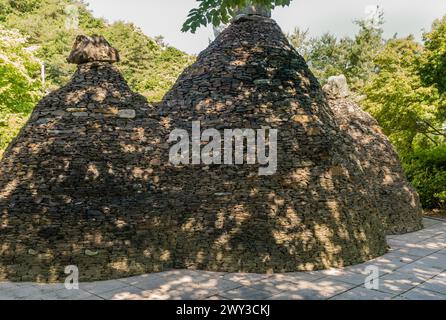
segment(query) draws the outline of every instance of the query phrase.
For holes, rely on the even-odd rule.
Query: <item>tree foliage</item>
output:
[[[288,36],[289,40],[305,58],[313,72],[323,84],[331,76],[342,74],[346,76],[352,90],[363,108],[375,117],[398,151],[401,157],[408,176],[420,194],[423,205],[427,208],[446,207],[446,94],[446,17],[433,23],[432,30],[424,35],[424,45],[416,42],[413,37],[383,39],[383,13],[378,11],[377,15],[372,18],[354,21],[360,30],[352,37],[338,38],[328,33],[316,38],[310,38],[308,30],[304,31],[297,29]]]
[[[21,125],[40,97],[42,92],[39,78],[40,64],[38,60],[27,46],[27,39],[15,30],[7,30],[0,23],[0,149],[3,149],[9,141],[17,132]]]
[[[161,44],[143,34],[141,30],[132,24],[121,22],[117,22],[104,29],[101,33],[120,51],[121,59],[119,67],[132,89],[144,95],[151,101],[159,101],[176,80],[185,67],[193,61],[193,57],[189,56],[182,52],[172,47]]]
[[[190,31],[193,33],[201,26],[205,26],[209,24],[216,26],[227,23],[234,15],[236,9],[245,7],[249,5],[259,5],[271,9],[280,6],[288,6],[292,0],[197,0],[199,3],[198,7],[190,10],[186,21],[184,22],[182,30],[184,32]]]
[[[430,130],[426,130],[426,126],[431,125],[439,128],[440,120],[438,110],[441,102],[440,95],[434,86],[424,86],[417,72],[417,57],[423,53],[423,47],[414,41],[413,36],[402,39],[393,39],[388,42],[384,50],[376,57],[374,61],[379,72],[372,76],[362,92],[367,96],[362,105],[374,115],[402,154],[412,153],[417,147],[427,147],[431,144],[438,144],[440,137]]]
[[[360,29],[353,38],[349,37],[344,37],[340,39],[329,33],[323,35],[315,38],[309,38],[309,30],[302,31],[297,27],[293,33],[287,35],[290,41],[304,57],[317,78],[323,83],[331,76],[343,74],[348,78],[349,83],[354,91],[364,86],[371,74],[375,72],[374,58],[383,48],[385,44],[382,36],[383,32],[382,26],[384,22],[382,11],[378,11],[377,15],[373,20],[367,19],[357,20],[353,23]]]
[[[176,49],[165,44],[160,45],[154,40],[144,35],[142,31],[130,23],[118,22],[111,24],[102,19],[95,18],[82,1],[70,0],[0,0],[0,20],[1,26],[0,62],[0,151],[5,147],[18,131],[40,96],[40,62],[44,62],[46,70],[46,91],[58,88],[69,80],[75,69],[75,65],[69,65],[66,61],[77,34],[102,34],[119,50],[122,61],[118,65],[132,89],[143,94],[151,101],[159,101],[185,67],[191,63],[194,58]],[[13,63],[5,63],[4,55]],[[33,48],[32,54],[27,48]]]
[[[425,50],[419,61],[420,63],[420,68],[419,73],[426,85],[435,85],[440,90],[441,94],[446,92],[446,16],[441,19],[435,21],[432,26],[432,30],[429,32],[424,34]]]
[[[417,151],[412,154],[411,157],[405,160],[404,165],[407,174],[413,185],[417,189],[424,207],[427,209],[446,209],[446,145],[443,144],[435,147]]]
[[[0,24],[0,109],[2,112],[7,111],[28,113],[32,108],[40,93],[41,84],[38,77],[40,72],[40,63],[27,46],[26,39],[18,31],[12,30],[7,30]]]
[[[152,101],[161,99],[164,93],[184,68],[193,61],[192,57],[172,47],[159,45],[131,23],[118,22],[111,24],[102,19],[95,18],[88,9],[87,5],[81,1],[71,0],[26,0],[27,6],[23,5],[18,9],[14,2],[23,2],[18,0],[0,0],[0,6],[8,7],[8,14],[4,20],[7,27],[17,29],[29,36],[29,43],[38,46],[36,54],[46,65],[48,89],[55,89],[68,81],[74,71],[75,66],[67,64],[66,59],[78,34],[103,34],[120,52],[122,62],[118,64],[133,90],[138,90]],[[75,24],[68,27],[66,23],[75,18]],[[156,84],[150,79],[157,78]],[[170,61],[169,66],[164,62]]]

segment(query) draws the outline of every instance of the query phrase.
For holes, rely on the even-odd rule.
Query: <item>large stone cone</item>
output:
[[[384,225],[388,234],[399,234],[416,231],[422,229],[422,209],[418,194],[408,181],[402,168],[398,155],[389,140],[383,132],[378,123],[371,115],[364,111],[345,94],[345,85],[339,85],[343,77],[332,78],[324,88],[327,94],[330,106],[342,130],[353,138],[363,168],[371,185],[371,190],[375,193],[377,200],[377,207],[379,211]]]
[[[220,271],[279,272],[337,267],[359,263],[383,254],[387,247],[375,200],[368,187],[369,179],[363,171],[351,137],[341,131],[326,101],[322,89],[303,59],[289,43],[276,23],[270,19],[254,15],[238,18],[204,51],[199,55],[195,64],[185,70],[163,101],[162,111],[171,127],[191,131],[191,121],[201,121],[201,129],[258,129],[265,127],[278,129],[278,171],[270,176],[258,176],[258,165],[186,165],[172,169],[166,189],[174,194],[174,209],[188,235],[181,238],[175,251],[177,267],[188,266]]]
[[[63,281],[65,266],[76,265],[79,269],[81,281],[112,278],[162,269],[169,239],[160,229],[154,234],[157,239],[143,236],[156,228],[156,216],[151,217],[146,215],[156,205],[154,199],[158,198],[160,178],[156,175],[160,172],[160,158],[164,138],[159,121],[153,119],[152,114],[153,109],[142,96],[132,93],[121,75],[111,64],[95,62],[80,65],[70,83],[47,96],[37,105],[28,122],[6,151],[0,166],[0,279],[23,281]]]

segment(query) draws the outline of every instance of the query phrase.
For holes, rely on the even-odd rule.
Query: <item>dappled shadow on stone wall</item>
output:
[[[173,191],[176,187],[175,207],[183,221],[183,225],[192,231],[181,242],[190,260],[178,259],[179,267],[190,266],[220,271],[268,272],[306,270],[354,264],[381,254],[386,250],[383,230],[373,197],[353,146],[352,138],[340,130],[317,82],[303,60],[289,44],[273,20],[253,17],[240,19],[223,32],[209,48],[199,55],[197,62],[186,70],[163,100],[162,113],[173,128],[191,129],[191,121],[200,120],[202,129],[249,128],[259,129],[265,126],[278,129],[278,172],[272,176],[258,177],[258,166],[186,166],[174,169],[169,182]]]
[[[341,129],[353,138],[357,152],[360,157],[361,165],[369,179],[371,190],[377,197],[377,206],[388,234],[399,234],[416,231],[422,229],[422,209],[418,194],[408,181],[402,168],[398,155],[389,140],[385,135],[376,120],[352,101],[328,93],[329,104],[335,115]]]
[[[130,92],[119,74],[109,65],[95,63],[81,66],[70,84],[45,98],[36,108],[29,122],[9,148],[2,162],[0,179],[1,243],[0,278],[21,281],[63,281],[65,265],[79,266],[81,281],[116,278],[174,268],[203,269],[213,271],[254,272],[280,272],[317,269],[355,264],[383,254],[387,249],[383,228],[351,137],[340,130],[318,84],[303,60],[289,44],[276,24],[271,19],[245,18],[233,23],[182,75],[157,110],[147,104],[143,98]],[[200,120],[203,128],[260,128],[264,126],[278,129],[278,171],[273,176],[258,176],[258,165],[204,165],[176,167],[168,163],[168,133],[175,128],[189,129],[192,120]]]
[[[103,63],[81,65],[70,83],[46,97],[39,103],[27,124],[6,152],[1,167],[1,196],[0,200],[1,218],[0,238],[1,244],[0,273],[3,279],[28,281],[35,280],[42,281],[62,279],[66,265],[78,265],[83,280],[110,278],[150,270],[162,270],[164,253],[170,248],[166,242],[145,237],[143,226],[136,232],[135,227],[145,223],[155,228],[157,218],[147,215],[156,204],[152,199],[158,197],[159,189],[160,158],[165,138],[160,123],[151,116],[153,109],[142,96],[132,93],[121,76],[111,65]]]

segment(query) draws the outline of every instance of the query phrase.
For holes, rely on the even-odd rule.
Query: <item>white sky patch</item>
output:
[[[290,6],[285,8],[276,8],[273,12],[273,17],[282,28],[284,32],[292,32],[296,26],[304,30],[308,28],[311,36],[319,36],[327,32],[331,33],[339,37],[354,35],[358,29],[352,22],[366,16],[364,10],[370,6],[379,5],[384,12],[384,33],[385,37],[392,37],[396,32],[400,38],[412,34],[421,41],[423,30],[429,30],[433,21],[446,14],[446,0],[293,0]],[[188,11],[197,5],[196,0],[144,0],[126,0],[124,6],[122,0],[86,0],[96,17],[103,17],[111,22],[121,20],[132,22],[150,36],[163,35],[167,43],[191,54],[197,54],[208,46],[209,40],[214,38],[212,27],[201,28],[194,34],[181,32],[181,26],[187,16]]]
[[[366,18],[370,19],[374,17],[379,11],[379,5],[373,4],[375,5],[367,5],[365,8],[364,12],[366,16]]]
[[[367,5],[365,8],[364,12],[366,16],[366,19],[370,20],[374,20],[379,15],[380,9],[379,5]]]
[[[365,15],[365,19],[369,22],[370,25],[375,26],[379,24],[380,17],[380,13],[384,12],[383,11],[381,7],[380,9],[380,6],[375,4],[376,5],[368,5],[366,6],[364,11]]]

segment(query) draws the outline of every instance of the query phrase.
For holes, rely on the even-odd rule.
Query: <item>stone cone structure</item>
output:
[[[158,257],[166,253],[161,245],[152,247],[150,240],[140,235],[145,231],[136,231],[136,226],[145,227],[147,208],[154,206],[153,198],[157,197],[160,154],[164,138],[160,124],[152,115],[154,110],[141,95],[132,92],[117,69],[109,63],[93,61],[81,64],[68,84],[42,99],[35,109],[27,123],[5,153],[0,166],[0,279],[23,281],[60,281],[65,279],[64,268],[69,265],[78,265],[81,281],[118,277],[162,268],[154,262],[163,260]],[[95,60],[95,54],[89,56],[87,51],[78,51],[79,47],[75,46],[76,55],[85,57],[85,61]],[[108,51],[117,51],[106,45]],[[83,48],[91,47],[87,42]]]
[[[354,139],[357,151],[360,156],[361,164],[366,174],[377,199],[377,205],[384,225],[388,234],[399,234],[416,231],[422,229],[422,209],[418,194],[406,178],[397,153],[375,119],[354,102],[348,98],[345,77],[335,77],[330,80],[324,88],[328,98],[330,106],[342,130]]]
[[[289,43],[276,23],[271,19],[256,15],[246,15],[237,18],[208,48],[199,55],[195,64],[185,70],[163,101],[162,112],[172,127],[191,131],[191,121],[201,121],[201,129],[259,129],[263,127],[278,129],[278,171],[272,176],[258,176],[258,165],[186,165],[176,168],[169,181],[171,192],[175,192],[175,209],[190,232],[190,237],[183,239],[181,244],[188,250],[182,253],[187,259],[184,265],[219,271],[282,272],[344,266],[362,262],[382,254],[387,250],[384,233],[374,198],[368,187],[368,179],[362,170],[352,138],[341,131],[326,101],[321,86],[309,70],[304,60]]]

